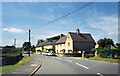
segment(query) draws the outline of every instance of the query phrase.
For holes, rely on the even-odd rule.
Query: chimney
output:
[[[79,27],[76,31],[77,34],[81,33],[79,31]]]
[[[63,34],[60,34],[60,38],[64,36]]]

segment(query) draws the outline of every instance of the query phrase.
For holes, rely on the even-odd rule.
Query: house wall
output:
[[[98,42],[95,46],[96,49],[99,47]]]
[[[91,42],[92,43],[88,42],[90,43],[86,42],[82,42],[74,41],[74,51],[76,49],[78,51],[89,51],[95,47],[95,43]]]
[[[41,50],[42,52],[42,47],[36,47],[36,51]]]
[[[73,41],[69,33],[68,33],[65,44],[65,51],[66,49],[65,53],[69,53],[68,50],[72,50],[73,52]],[[70,45],[69,47],[68,43],[69,41]],[[70,51],[70,53],[71,53],[71,52]]]
[[[73,49],[73,41],[69,33],[68,33],[67,37],[66,42],[61,44],[57,44],[55,45],[55,49],[56,53],[64,53],[63,51],[60,50],[66,49],[65,50],[65,54],[66,53],[70,53],[74,50]],[[68,41],[70,45],[68,47]],[[71,52],[67,51],[69,50],[72,50]]]
[[[57,44],[55,45],[55,49],[56,53],[62,53],[64,52],[59,51],[65,49],[65,43],[61,43],[63,44]]]
[[[53,46],[51,45],[48,45],[44,46],[44,49],[53,49]]]

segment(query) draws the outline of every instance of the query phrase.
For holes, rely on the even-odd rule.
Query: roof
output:
[[[70,34],[73,41],[88,42],[94,42],[95,43],[94,39],[92,38],[91,34],[87,33],[82,33],[76,34],[78,33],[69,32],[69,34]]]
[[[60,38],[56,43],[57,44],[65,43],[67,36],[64,36]]]
[[[36,46],[38,47],[43,46],[44,43],[45,45],[45,42],[41,42],[41,43]]]
[[[50,45],[51,45],[55,44],[57,40],[53,40],[52,42],[49,41],[44,43],[43,46]]]

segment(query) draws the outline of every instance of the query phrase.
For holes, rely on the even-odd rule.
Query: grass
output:
[[[20,53],[18,52],[16,53],[6,54],[2,54],[2,56],[11,57],[15,57],[20,55]]]
[[[113,63],[119,63],[120,61],[120,59],[116,59],[106,58],[102,58],[98,56],[94,56],[96,57],[91,57],[86,59],[91,60],[103,61]]]
[[[24,56],[22,60],[20,60],[17,64],[13,65],[4,66],[0,67],[0,71],[2,68],[2,74],[6,74],[5,73],[13,71],[13,70],[18,68],[30,62],[31,59],[27,56]]]

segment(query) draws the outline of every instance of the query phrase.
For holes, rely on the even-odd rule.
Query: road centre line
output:
[[[98,75],[103,76],[102,74],[98,73],[97,72]]]
[[[77,63],[76,64],[85,68],[85,69],[89,69],[89,68],[81,64]]]

